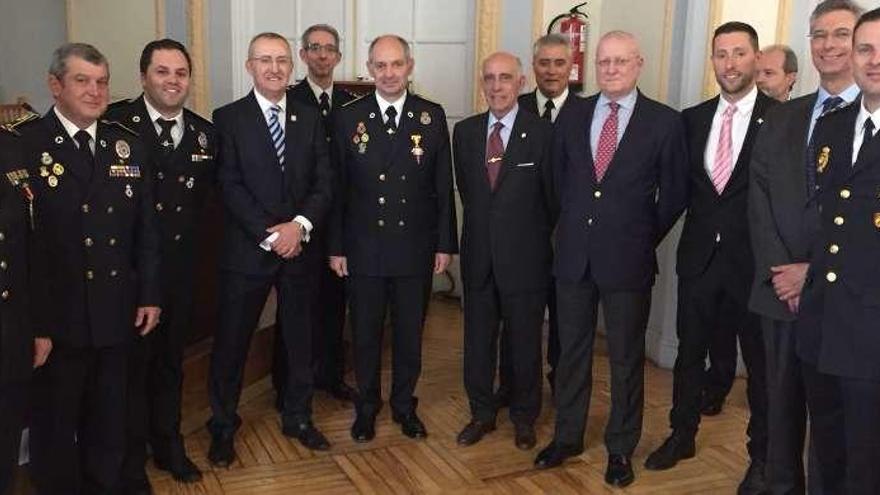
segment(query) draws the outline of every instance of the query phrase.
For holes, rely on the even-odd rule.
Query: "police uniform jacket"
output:
[[[880,270],[880,143],[876,136],[859,155],[859,160],[852,164],[852,152],[855,124],[861,103],[860,98],[846,108],[822,117],[816,126],[816,162],[821,193],[815,197],[820,207],[821,231],[813,248],[811,263],[800,301],[800,315],[798,319],[798,352],[801,357],[817,365],[820,372],[843,377],[872,380],[880,379]]]
[[[0,169],[3,175],[0,179],[0,386],[25,380],[30,376],[33,360],[33,337],[28,310],[29,294],[27,261],[30,230],[28,206],[32,191],[22,157],[20,133],[12,126],[0,128]]]
[[[375,93],[371,93],[341,108],[336,118],[335,155],[340,176],[340,193],[330,233],[330,255],[347,256],[348,270],[352,275],[369,276],[422,276],[431,273],[435,253],[457,253],[457,242],[450,144],[445,112],[441,106],[411,93],[407,94],[399,120],[397,132],[393,135],[387,134]]]
[[[333,118],[338,113],[338,109],[344,105],[355,99],[354,95],[334,84],[332,89],[331,106],[330,114],[326,116],[322,116],[326,121],[325,130],[329,138],[332,138],[333,124]],[[289,86],[287,93],[288,98],[319,109],[320,104],[307,80],[304,79],[295,85]]]
[[[32,265],[39,265],[47,274],[35,281],[33,304],[40,308],[35,321],[35,332],[69,346],[98,347],[122,344],[135,334],[134,321],[136,306],[160,306],[159,269],[159,233],[155,212],[150,158],[136,134],[118,123],[100,120],[97,125],[93,165],[80,158],[75,144],[51,109],[45,116],[25,131],[28,149],[27,163],[35,196],[35,239],[40,254],[32,260]]]
[[[216,138],[212,124],[192,111],[184,108],[184,129],[180,143],[167,157],[163,156],[163,148],[145,105],[143,95],[133,100],[125,100],[111,104],[106,115],[109,120],[117,121],[138,132],[146,151],[152,154],[155,197],[154,207],[159,220],[161,235],[162,266],[161,277],[166,295],[174,291],[182,277],[191,279],[195,266],[194,256],[197,247],[198,223],[210,190],[215,182],[215,151]]]

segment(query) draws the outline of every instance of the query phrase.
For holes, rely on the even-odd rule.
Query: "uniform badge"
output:
[[[185,184],[186,188],[191,189],[194,187],[194,177],[189,177]]]
[[[823,173],[827,167],[830,157],[830,148],[826,146],[821,149],[817,159],[817,173]]]
[[[128,198],[132,198],[133,196],[133,190],[130,184],[126,184],[125,186],[124,193]]]
[[[50,174],[49,170],[48,170],[47,166],[41,166],[39,169],[40,176],[46,178],[44,177],[48,177]]]
[[[420,115],[420,122],[424,125],[430,125],[432,121],[432,119],[430,115],[427,111],[423,111]]]
[[[131,153],[130,146],[126,141],[122,140],[117,140],[115,144],[115,150],[120,159],[124,160],[129,158]]]
[[[414,113],[412,111],[408,111],[407,114],[408,117],[412,119],[413,117],[414,119]]]
[[[47,166],[53,163],[54,160],[52,156],[47,152],[43,152],[41,158],[41,162],[42,164]]]
[[[375,112],[370,112],[369,117],[370,119],[374,119],[376,115]]]
[[[361,139],[359,135],[354,135],[356,136],[353,136],[352,140],[354,144],[359,144],[361,141]]]
[[[525,139],[527,137],[527,133],[523,132],[522,134],[521,132],[521,139]]]
[[[367,150],[367,148],[366,143],[361,142],[358,146],[358,152],[361,154],[365,154]]]
[[[106,148],[107,147],[107,143],[106,140],[102,139],[100,140],[100,144],[102,148]]]
[[[62,144],[64,140],[64,139],[61,135],[55,137],[54,142],[57,144]]]
[[[59,176],[64,174],[65,169],[62,164],[59,163],[55,163],[52,167],[52,173]]]
[[[203,148],[207,148],[208,144],[208,141],[207,136],[204,132],[200,132],[197,139],[198,141],[199,146]]]
[[[47,180],[48,185],[53,188],[57,187],[58,185],[58,179],[55,175],[50,175]]]
[[[292,122],[296,122],[297,120],[297,116],[295,115],[291,115],[290,117],[290,121]]]
[[[359,135],[360,134],[366,133],[366,128],[365,123],[361,121],[360,123],[359,121],[356,127],[356,131]]]
[[[141,119],[140,120],[140,116],[136,115],[134,115],[131,120],[135,123],[139,123]]]
[[[873,215],[873,223],[875,227],[875,228],[880,229],[880,212],[875,212]]]
[[[369,142],[370,137],[369,136],[367,133],[363,133],[360,137],[360,141],[364,143],[365,143]]]
[[[411,139],[413,143],[413,148],[411,149],[411,153],[416,160],[419,165],[424,154],[424,149],[420,147],[420,143],[422,136],[418,134],[411,135]]]

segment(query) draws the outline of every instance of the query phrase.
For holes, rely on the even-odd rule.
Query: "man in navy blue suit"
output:
[[[250,42],[246,67],[253,79],[254,89],[245,97],[216,110],[213,114],[219,141],[218,178],[227,221],[221,258],[220,327],[215,335],[210,373],[210,398],[213,416],[207,425],[213,437],[208,458],[214,465],[227,466],[234,460],[233,436],[241,421],[236,413],[248,347],[270,289],[275,286],[278,296],[279,316],[289,364],[281,426],[285,435],[296,438],[309,449],[327,450],[330,444],[311,422],[311,403],[313,386],[311,332],[312,286],[320,261],[320,253],[309,242],[312,229],[321,224],[331,205],[333,176],[329,163],[325,131],[318,110],[287,98],[287,87],[293,64],[290,45],[284,37],[275,33],[261,33]]]
[[[566,458],[581,454],[591,388],[591,368],[598,304],[602,302],[611,368],[611,412],[604,439],[609,455],[605,481],[613,486],[626,486],[634,480],[630,459],[642,433],[644,338],[649,311],[651,290],[657,271],[655,249],[685,207],[687,192],[687,152],[681,117],[677,112],[642,95],[636,88],[643,61],[635,36],[618,30],[605,34],[598,44],[595,67],[600,93],[583,100],[570,100],[571,110],[563,113],[556,122],[553,149],[553,165],[561,212],[557,226],[555,269],[561,354],[556,373],[556,395],[557,416],[554,440],[536,457],[535,465],[540,469],[561,465]]]

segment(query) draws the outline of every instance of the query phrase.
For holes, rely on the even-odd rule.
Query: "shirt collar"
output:
[[[262,113],[267,116],[270,108],[275,105],[280,106],[282,114],[286,112],[286,92],[282,97],[277,104],[272,102],[265,97],[255,88],[254,88],[253,92],[255,96]]]
[[[719,113],[723,113],[729,107],[733,105],[736,106],[736,113],[742,115],[747,115],[751,113],[757,100],[758,92],[757,86],[753,86],[749,93],[735,103],[728,102],[723,96],[719,96],[719,102],[717,110]]]
[[[597,104],[599,108],[605,106],[612,101],[616,101],[621,108],[629,110],[634,109],[638,94],[638,90],[634,88],[629,94],[617,100],[612,100],[603,93],[600,94]]]
[[[851,103],[856,100],[860,92],[858,86],[854,83],[839,94],[835,95],[830,94],[826,89],[820,86],[818,90],[817,98],[814,106],[814,110],[822,107],[825,100],[832,96],[839,96],[847,103]]]
[[[513,127],[518,111],[518,104],[515,104],[513,108],[509,111],[500,120],[490,111],[488,111],[488,128],[491,129],[494,124],[499,121],[503,124],[504,128],[509,130]]]
[[[172,119],[167,119],[153,106],[151,104],[148,99],[144,96],[143,100],[149,117],[151,121],[155,124],[158,119],[170,120],[174,120],[177,124],[178,129],[184,129],[184,119],[183,117],[184,113],[182,108]]]
[[[535,93],[536,95],[538,111],[543,112],[545,105],[548,100],[552,100],[554,104],[554,109],[560,109],[564,103],[568,96],[569,90],[567,86],[566,86],[563,92],[558,96],[554,98],[549,98],[543,94],[540,90],[536,88]]]
[[[97,121],[93,122],[90,126],[85,129],[81,129],[75,124],[64,116],[58,109],[57,106],[53,106],[53,110],[56,116],[59,120],[70,138],[75,141],[75,136],[78,131],[85,130],[90,136],[93,142],[96,142],[97,125]]]
[[[880,109],[874,111],[873,113],[868,111],[865,107],[863,101],[859,105],[860,109],[857,118],[856,122],[857,128],[860,132],[864,125],[865,121],[870,117],[874,123],[875,127],[875,132],[880,126]]]
[[[403,94],[399,98],[393,102],[389,102],[382,97],[376,90],[375,97],[377,102],[379,106],[380,112],[384,117],[385,111],[389,106],[393,106],[397,112],[398,117],[402,114],[402,110],[404,102],[409,92],[405,90]]]
[[[327,89],[323,88],[314,82],[307,76],[305,79],[312,91],[317,101],[320,102],[320,97],[322,93],[326,92],[328,96],[328,100],[332,106],[333,92],[333,81]]]

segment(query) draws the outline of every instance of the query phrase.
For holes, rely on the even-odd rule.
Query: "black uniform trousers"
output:
[[[123,468],[123,476],[136,479],[142,478],[147,455],[146,444],[150,444],[154,457],[168,464],[185,455],[183,439],[180,432],[182,384],[183,380],[182,359],[193,316],[193,276],[175,277],[175,287],[165,289],[170,293],[163,301],[161,321],[151,333],[143,337],[137,336],[131,348],[129,365],[128,411],[126,456]]]
[[[548,382],[553,386],[555,382],[555,372],[559,359],[560,350],[557,312],[556,307],[556,293],[555,280],[552,280],[546,292],[546,306],[548,318],[548,329],[546,362],[551,367],[547,375]],[[511,339],[502,325],[500,341],[499,391],[503,393],[511,391],[511,384],[513,380],[513,371],[514,360],[511,347]]]
[[[768,404],[767,427],[768,433],[766,474],[769,492],[773,494],[804,494],[807,486],[811,495],[821,494],[821,484],[814,441],[809,442],[808,471],[805,483],[803,458],[807,417],[807,407],[802,363],[796,352],[796,330],[793,322],[776,320],[764,317],[762,321],[766,366]]]
[[[723,401],[730,392],[735,378],[738,358],[737,335],[719,328],[719,331],[712,331],[708,352],[709,367],[706,371],[704,394],[708,400]]]
[[[219,327],[214,337],[210,370],[210,384],[209,391],[212,413],[208,426],[213,435],[231,435],[242,422],[236,412],[241,394],[244,370],[250,343],[271,288],[275,287],[288,364],[287,385],[285,392],[282,423],[294,425],[311,419],[311,403],[313,391],[313,379],[311,371],[312,331],[311,325],[312,297],[312,277],[307,275],[289,275],[279,271],[270,276],[251,275],[223,270],[221,277]]]
[[[700,422],[700,409],[702,393],[705,387],[705,358],[714,332],[724,332],[738,336],[748,373],[747,392],[751,413],[747,433],[750,439],[747,446],[751,458],[759,460],[766,460],[767,432],[767,396],[764,346],[759,317],[747,310],[747,302],[737,297],[735,290],[729,286],[728,271],[717,255],[700,276],[679,279],[677,320],[678,352],[674,368],[673,405],[670,415],[671,426],[675,430],[695,435]]]
[[[559,320],[560,356],[555,379],[555,401],[557,412],[554,442],[575,448],[582,448],[592,386],[593,347],[597,323],[598,303],[602,304],[605,324],[611,375],[611,409],[605,432],[605,445],[609,454],[631,455],[639,441],[642,429],[644,390],[645,331],[650,309],[651,290],[637,291],[607,291],[600,289],[588,274],[584,279],[576,283],[556,282],[557,308]]]
[[[325,264],[320,269],[317,278],[317,296],[314,300],[313,349],[312,353],[314,378],[314,386],[318,389],[328,389],[344,382],[345,358],[343,336],[346,312],[345,282]],[[279,396],[283,396],[286,384],[287,366],[283,333],[279,324],[276,328],[272,367],[272,383]]]
[[[394,413],[404,415],[414,412],[418,403],[414,393],[421,370],[422,335],[425,315],[430,294],[432,278],[430,274],[419,276],[383,277],[352,275],[348,280],[350,316],[353,336],[355,373],[359,395],[356,406],[359,415],[375,416],[382,407],[381,388],[382,337],[387,310],[390,305],[392,330],[392,388],[389,402]]]
[[[13,471],[18,462],[22,428],[27,399],[28,382],[23,382],[0,384],[0,495],[5,495],[11,484]]]
[[[494,398],[494,384],[498,346],[499,325],[503,322],[508,344],[512,377],[509,384],[510,398],[510,419],[516,424],[532,425],[540,412],[541,404],[541,340],[546,302],[546,290],[506,293],[499,290],[492,276],[483,287],[464,287],[464,382],[473,418],[481,421],[494,422],[496,415],[496,406]]]
[[[73,348],[56,341],[47,363],[35,371],[34,377],[32,426],[30,431],[31,477],[40,495],[87,495],[113,493],[118,489],[125,446],[125,433],[128,344],[98,348]]]

